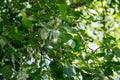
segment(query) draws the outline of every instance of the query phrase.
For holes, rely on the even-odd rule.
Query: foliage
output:
[[[82,0],[82,2],[80,5],[80,1],[76,0],[1,0],[0,5],[0,80],[47,80],[45,79],[54,80],[110,80],[114,78],[120,78],[120,0],[85,0],[87,1]]]

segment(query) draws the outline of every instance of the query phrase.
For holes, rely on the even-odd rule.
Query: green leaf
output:
[[[95,76],[86,72],[81,72],[83,80],[93,80],[94,77]]]
[[[70,78],[71,77],[75,74],[74,73],[70,68],[64,67],[66,68],[63,68],[64,73]]]
[[[5,78],[10,79],[10,78],[12,75],[12,66],[8,65],[5,65],[4,67],[0,69],[0,71]]]
[[[91,69],[91,70],[93,73],[94,75],[94,73],[98,75],[101,74],[100,70],[96,69]]]
[[[74,41],[75,40],[70,39],[66,44],[68,45],[73,49],[74,49],[76,45]]]
[[[73,2],[77,2],[77,0],[70,0]]]
[[[60,14],[61,14],[63,19],[66,18],[67,12],[67,5],[65,4],[59,4],[59,8]]]
[[[113,51],[115,54],[115,56],[120,57],[120,49],[117,47],[113,49]]]
[[[61,79],[63,75],[63,69],[61,63],[60,63],[56,61],[52,61],[49,66],[50,66],[51,70],[51,72],[52,76],[58,79],[58,78]]]
[[[96,56],[99,57],[104,57],[105,55],[104,51],[103,53],[97,53]]]
[[[73,39],[75,41],[76,45],[74,49],[74,50],[79,51],[82,46],[83,48],[82,44],[83,46],[81,39],[80,41],[80,37],[77,35],[78,36],[74,36]]]
[[[31,28],[32,26],[32,22],[25,16],[23,16],[22,21],[22,23],[23,27],[27,28]]]
[[[68,40],[72,39],[72,35],[68,33],[64,32],[60,33],[59,39],[60,38],[62,43],[66,43]]]
[[[91,3],[91,0],[85,0],[86,3],[89,4]]]
[[[16,48],[22,48],[24,45],[22,41],[14,40],[11,41],[12,46],[14,46]]]
[[[3,6],[4,2],[4,0],[1,0],[0,6]]]
[[[57,71],[59,67],[58,62],[56,61],[52,61],[49,66],[50,66],[51,70],[53,71]],[[55,69],[55,67],[56,67],[56,68]]]
[[[18,30],[16,26],[14,24],[13,27],[12,25],[10,29],[11,33],[18,33]]]
[[[47,39],[49,35],[49,31],[48,30],[43,28],[42,30],[41,28],[41,34],[40,32],[41,38],[41,39],[46,40]]]
[[[104,73],[106,76],[113,75],[113,72],[111,67],[107,67],[107,69],[106,67]]]
[[[67,32],[73,33],[77,33],[75,32],[77,31],[70,26],[65,26],[67,25],[63,26],[65,25],[61,26],[61,28]],[[71,21],[71,23],[72,23],[72,22]]]
[[[114,56],[114,54],[110,54],[110,53],[104,56],[104,58],[108,60],[112,60],[112,59]]]
[[[57,0],[57,3],[60,4],[66,4],[66,0]]]

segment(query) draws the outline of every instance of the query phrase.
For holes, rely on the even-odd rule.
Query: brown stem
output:
[[[86,4],[86,1],[84,0],[80,0],[76,2],[71,4],[70,7],[75,8],[82,6]]]

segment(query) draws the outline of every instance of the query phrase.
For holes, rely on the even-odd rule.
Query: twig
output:
[[[85,42],[85,40],[82,35],[78,28],[78,26],[76,30],[78,35],[79,35],[80,39],[81,41],[82,39],[82,44],[86,43]]]
[[[88,2],[85,0],[79,0],[79,1],[73,3],[72,2],[70,6],[71,8],[75,8],[83,6]],[[89,0],[90,2],[94,0]]]
[[[71,4],[70,7],[75,8],[82,6],[86,4],[85,0],[80,0],[76,2]]]
[[[78,36],[79,34],[80,39],[82,42],[83,45],[84,43],[85,45],[86,41],[79,30],[77,26],[77,29],[76,29]],[[85,47],[89,49],[94,53],[99,49],[101,48],[99,46],[98,48],[94,50],[89,47],[90,46],[87,46]],[[86,50],[85,48],[85,52],[88,53],[90,53]]]

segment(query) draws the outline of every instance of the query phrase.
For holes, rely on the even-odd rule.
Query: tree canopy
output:
[[[120,0],[0,0],[0,80],[112,80],[115,78],[120,78]]]

